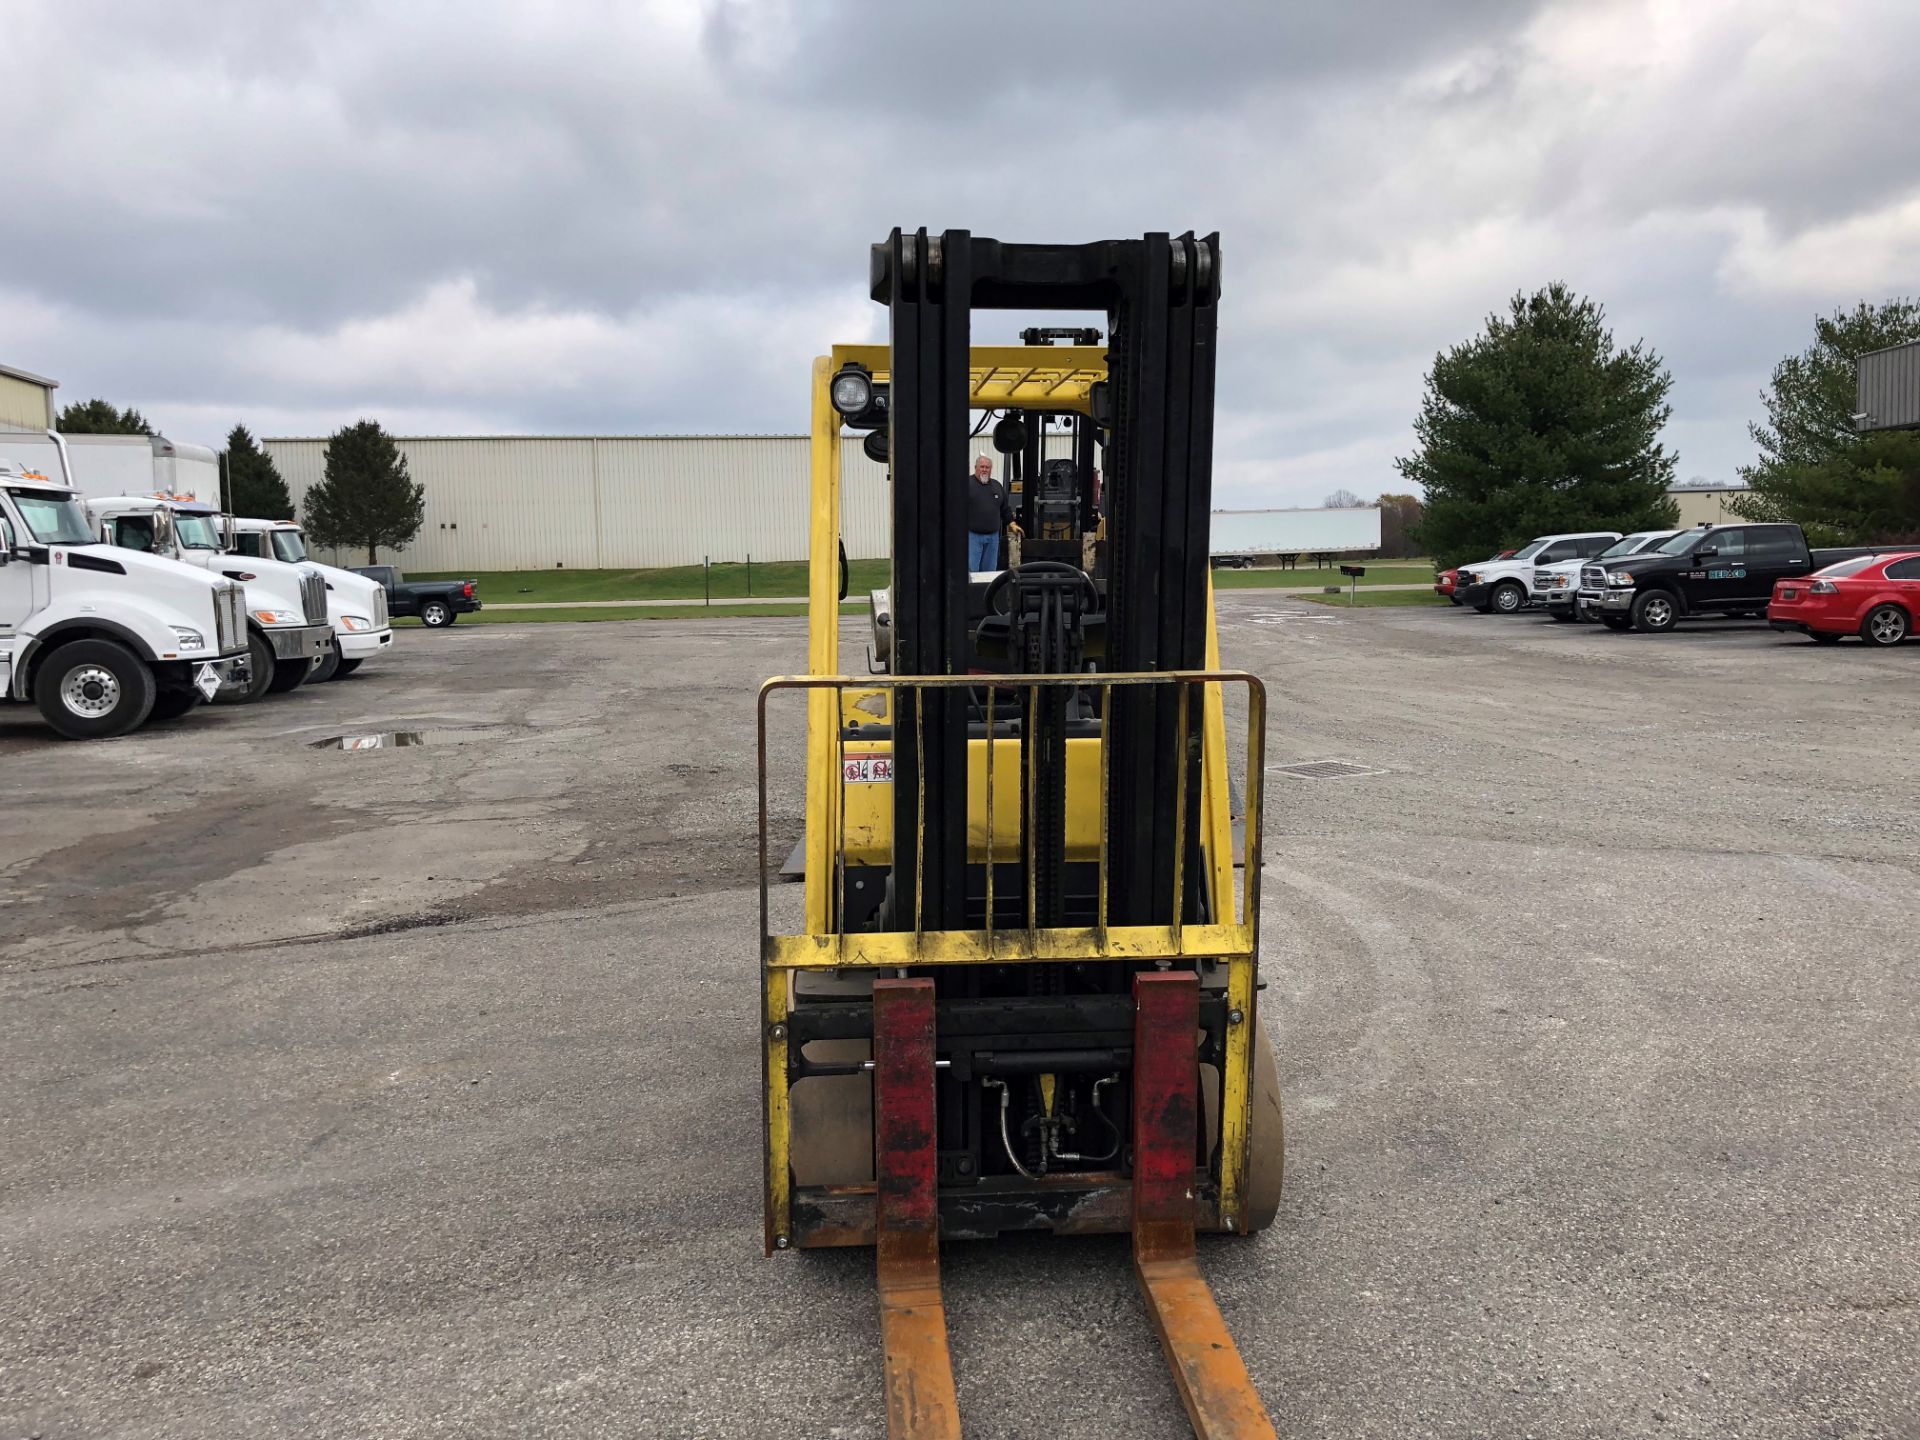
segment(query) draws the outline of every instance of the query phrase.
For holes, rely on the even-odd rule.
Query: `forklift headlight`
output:
[[[873,383],[870,375],[865,369],[854,364],[849,364],[836,374],[830,384],[830,401],[836,412],[844,418],[856,417],[868,408],[873,398]]]

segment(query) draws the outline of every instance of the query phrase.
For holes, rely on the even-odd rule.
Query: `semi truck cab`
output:
[[[326,586],[327,617],[334,633],[332,654],[308,677],[312,683],[355,672],[364,661],[391,647],[393,638],[386,589],[376,581],[352,571],[314,561],[309,557],[301,528],[293,522],[231,517],[227,522],[227,547],[230,554],[308,567],[319,572]]]
[[[245,586],[247,646],[251,658],[249,684],[244,693],[229,689],[219,697],[228,703],[252,701],[268,691],[292,690],[332,654],[333,631],[328,622],[326,583],[313,567],[289,565],[277,560],[242,559],[224,553],[219,513],[213,506],[169,496],[120,496],[86,500],[86,510],[97,539],[112,546],[185,563]]]
[[[149,719],[176,718],[227,684],[243,684],[248,677],[245,604],[241,585],[156,555],[126,553],[98,543],[78,493],[36,471],[0,459],[0,702],[35,703],[48,724],[66,739],[110,738],[128,733]]]

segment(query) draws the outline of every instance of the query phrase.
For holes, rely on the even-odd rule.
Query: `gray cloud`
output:
[[[882,315],[864,298],[865,246],[897,222],[1048,240],[1218,227],[1227,253],[1218,474],[1226,503],[1315,501],[1334,488],[1391,489],[1426,365],[1518,289],[1561,277],[1606,302],[1621,340],[1647,338],[1673,365],[1681,473],[1726,476],[1749,452],[1743,429],[1774,360],[1804,343],[1814,312],[1911,287],[1920,266],[1920,98],[1898,63],[1920,40],[1920,14],[1893,0],[1850,0],[1813,10],[1769,0],[1163,7],[1133,3],[912,7],[755,3],[572,7],[42,3],[14,7],[10,259],[0,278],[0,358],[141,408],[184,439],[213,440],[236,418],[264,431],[320,431],[367,413],[410,430],[792,431],[803,423],[805,360],[829,340],[878,336]]]

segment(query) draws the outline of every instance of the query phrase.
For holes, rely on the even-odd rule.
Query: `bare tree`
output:
[[[1363,506],[1366,502],[1349,490],[1340,489],[1327,496],[1323,504],[1323,508],[1355,508]]]

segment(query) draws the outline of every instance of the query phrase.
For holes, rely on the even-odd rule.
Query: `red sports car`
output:
[[[1438,572],[1434,588],[1436,594],[1451,599],[1454,595],[1457,577],[1457,569],[1447,569]]]
[[[1817,642],[1830,643],[1854,633],[1870,644],[1896,646],[1912,636],[1920,609],[1920,550],[1858,557],[1834,563],[1812,575],[1776,581],[1767,615],[1773,629],[1801,631]]]

